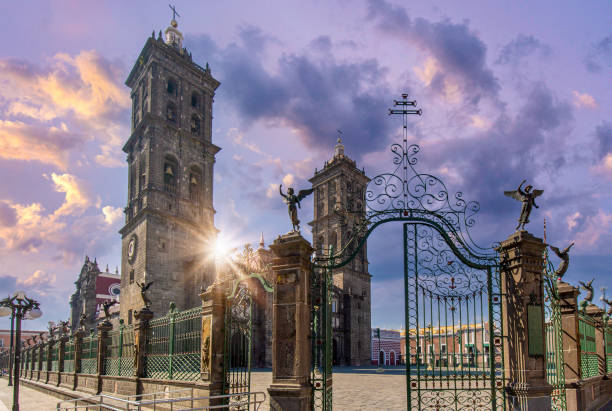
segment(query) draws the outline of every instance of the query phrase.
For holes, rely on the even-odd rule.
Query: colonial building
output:
[[[120,284],[121,278],[118,272],[113,273],[109,272],[108,268],[103,272],[99,269],[97,261],[94,258],[93,262],[87,255],[85,261],[75,284],[77,289],[70,299],[71,314],[70,319],[70,325],[72,330],[76,330],[79,326],[79,321],[82,314],[86,314],[85,325],[87,330],[94,328],[97,323],[101,305],[105,300],[118,299],[120,294]]]
[[[392,366],[400,364],[401,346],[401,334],[399,330],[376,329],[372,329],[371,339],[372,349],[372,353],[371,360],[373,365],[390,365]]]
[[[212,143],[212,107],[214,94],[220,83],[212,77],[208,64],[205,68],[193,62],[191,54],[182,46],[183,37],[176,21],[172,21],[162,37],[161,30],[156,38],[155,33],[148,39],[126,81],[126,85],[131,88],[132,108],[131,133],[123,149],[127,153],[128,171],[128,197],[125,209],[125,225],[120,231],[122,238],[121,288],[122,294],[120,317],[128,324],[132,323],[135,311],[142,309],[144,304],[140,295],[140,284],[153,282],[147,293],[152,302],[151,309],[158,317],[168,312],[168,302],[172,300],[180,311],[200,304],[199,291],[214,280],[214,261],[206,254],[216,239],[213,203],[213,168],[216,153],[221,149]]]
[[[312,225],[313,245],[317,253],[321,254],[331,246],[336,250],[355,246],[349,243],[357,223],[365,214],[365,192],[369,179],[364,172],[356,167],[356,162],[345,155],[343,143],[339,138],[333,156],[310,180],[314,189],[314,220],[308,224]],[[371,353],[371,276],[368,271],[367,247],[365,243],[356,257],[347,265],[333,272],[334,295],[332,305],[333,347],[335,365],[361,365],[370,363]],[[345,211],[342,217],[335,211]]]

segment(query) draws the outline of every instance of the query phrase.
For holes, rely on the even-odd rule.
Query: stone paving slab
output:
[[[36,390],[27,387],[20,383],[19,390],[19,394],[20,410],[25,411],[40,411],[55,410],[57,404],[60,400],[56,397],[42,393]],[[8,385],[8,379],[5,377],[0,378],[0,411],[11,410],[13,403],[13,387]]]

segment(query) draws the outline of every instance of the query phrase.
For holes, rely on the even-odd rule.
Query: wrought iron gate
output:
[[[252,320],[253,302],[251,292],[245,283],[240,283],[232,291],[227,300],[225,319],[224,371],[224,394],[250,393],[250,379],[252,348]],[[231,402],[240,402],[246,400],[238,396],[233,396]]]
[[[331,316],[332,286],[332,270],[328,267],[313,268],[311,279],[311,333],[312,355],[311,381],[312,389],[312,402],[314,410],[328,411],[332,409],[332,359],[333,353]],[[330,249],[329,255],[333,255],[333,248]],[[329,260],[330,266],[333,260]]]
[[[432,175],[417,172],[415,168],[420,147],[407,142],[407,116],[420,110],[406,110],[405,106],[416,106],[403,95],[403,101],[394,101],[401,110],[391,110],[390,114],[404,114],[404,136],[402,144],[391,144],[394,171],[376,176],[369,183],[363,199],[367,206],[366,210],[336,210],[342,226],[354,234],[336,253],[332,250],[315,258],[312,287],[312,309],[313,365],[312,380],[314,409],[331,410],[332,400],[330,293],[332,270],[350,263],[360,251],[369,235],[377,226],[389,222],[401,222],[403,226],[403,248],[406,338],[406,408],[412,410],[504,410],[505,406],[503,362],[502,298],[498,255],[493,248],[478,248],[469,232],[475,224],[475,216],[480,207],[477,202],[464,200],[461,192],[451,195],[442,180]]]
[[[565,377],[563,347],[563,340],[561,319],[560,304],[556,279],[554,274],[555,270],[548,257],[547,250],[544,253],[544,261],[545,265],[543,274],[544,284],[545,329],[546,351],[546,375],[548,383],[553,386],[553,390],[551,394],[551,409],[555,411],[563,411],[567,410],[567,406],[565,386]]]

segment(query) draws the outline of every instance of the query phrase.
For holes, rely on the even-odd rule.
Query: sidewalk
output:
[[[27,387],[20,383],[19,390],[20,410],[25,411],[35,410],[36,411],[46,411],[55,410],[57,403],[61,400],[53,396],[44,394],[36,390]],[[7,411],[12,409],[13,401],[13,387],[8,386],[8,377],[0,378],[0,411]]]

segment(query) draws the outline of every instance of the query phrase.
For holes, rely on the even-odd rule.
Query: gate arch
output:
[[[366,211],[334,210],[340,219],[354,235],[336,251],[331,247],[327,252],[320,248],[313,259],[313,347],[313,390],[315,409],[331,409],[331,369],[323,359],[331,357],[331,336],[327,306],[330,291],[323,288],[331,283],[332,271],[348,264],[357,256],[372,232],[382,224],[397,222],[403,225],[403,246],[406,340],[406,372],[407,408],[418,410],[500,410],[505,408],[502,337],[501,288],[498,257],[493,247],[482,248],[473,241],[469,231],[475,224],[475,216],[481,207],[476,201],[465,201],[460,191],[451,197],[443,181],[433,175],[416,172],[419,145],[407,143],[406,126],[402,144],[391,144],[394,170],[374,177],[368,185],[365,195]],[[325,385],[317,387],[316,381]]]

